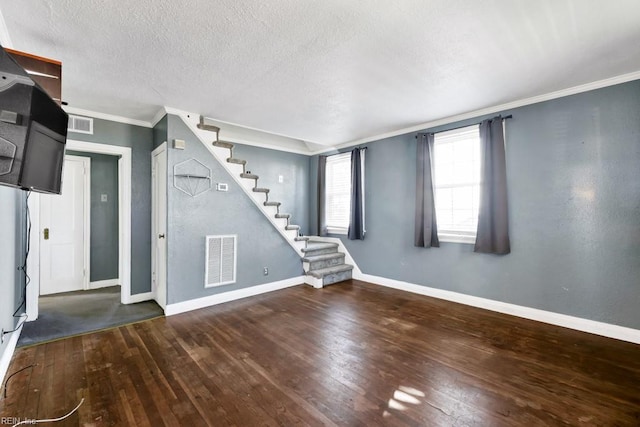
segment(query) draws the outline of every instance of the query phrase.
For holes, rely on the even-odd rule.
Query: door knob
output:
[[[158,238],[164,239],[165,238],[165,234],[160,234],[159,233]]]
[[[44,240],[49,240],[49,228],[45,228],[44,231]]]

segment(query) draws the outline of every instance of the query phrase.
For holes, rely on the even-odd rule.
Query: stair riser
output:
[[[304,270],[306,271],[315,270],[334,266],[344,264],[345,256],[343,256],[326,260],[316,261],[309,263],[306,262],[302,264],[309,265],[309,268]]]
[[[249,190],[250,192],[255,187],[255,183],[254,180],[244,179],[242,179],[241,183],[243,187]]]
[[[277,208],[272,206],[265,206],[264,209],[270,217],[275,217],[275,215],[277,212]]]
[[[226,158],[230,157],[230,150],[225,148],[214,146],[213,145],[212,149],[216,155],[220,158],[226,159]]]
[[[289,235],[291,239],[293,239],[298,236],[298,230],[285,230],[285,234],[286,233],[288,237]]]
[[[231,174],[238,176],[242,173],[244,172],[243,166],[238,164],[236,164],[228,163],[228,169]],[[246,181],[251,184],[253,184],[253,182],[248,180],[243,180],[241,181]],[[251,188],[253,188],[253,185],[251,185]]]
[[[330,248],[323,249],[313,250],[305,252],[305,256],[310,257],[316,256],[319,255],[329,254],[338,252],[338,246]]]
[[[351,270],[333,274],[327,275],[323,277],[323,286],[326,286],[332,284],[341,282],[346,280],[350,280],[352,277],[352,271]]]
[[[287,224],[287,220],[285,219],[279,218],[275,218],[274,216],[274,221],[277,223],[280,228],[284,228]]]

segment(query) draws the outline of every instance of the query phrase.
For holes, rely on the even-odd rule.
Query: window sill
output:
[[[456,234],[438,233],[438,238],[440,242],[449,243],[475,244],[476,236],[462,235]]]
[[[348,234],[348,230],[347,228],[339,227],[327,227],[327,233],[330,234],[346,235]]]

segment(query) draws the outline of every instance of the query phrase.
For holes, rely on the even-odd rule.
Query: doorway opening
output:
[[[111,200],[115,207],[117,198],[117,229],[110,231],[115,234],[114,243],[118,254],[113,254],[115,248],[111,248],[111,261],[107,265],[92,269],[89,261],[80,271],[86,269],[82,290],[88,298],[91,293],[97,298],[112,298],[117,305],[124,305],[125,314],[136,310],[125,305],[152,299],[151,292],[131,296],[131,148],[72,140],[67,140],[67,151],[79,154],[89,153],[108,156],[117,161],[117,189],[111,194],[105,192],[107,203]],[[43,293],[43,301],[73,297],[78,291],[69,287],[55,288],[53,295],[48,296],[44,294],[50,294],[45,276],[50,273],[51,260],[46,259],[47,248],[42,244],[45,231],[48,231],[50,239],[57,232],[52,228],[45,230],[47,226],[41,216],[41,207],[47,203],[46,196],[33,193],[29,200],[29,208],[31,215],[31,223],[30,250],[28,264],[28,271],[31,281],[27,289],[27,313],[29,322],[38,319],[40,303],[39,298]],[[104,280],[97,276],[91,277],[92,270],[100,274],[109,274],[113,277],[103,276]],[[98,193],[98,200],[102,200],[103,193]],[[111,272],[99,271],[104,267]],[[74,265],[66,265],[66,268],[77,267]],[[82,253],[88,257],[89,250]],[[84,304],[89,307],[88,299]],[[117,270],[114,281],[114,270]],[[99,289],[91,290],[92,286]],[[70,329],[70,335],[75,332]],[[75,260],[71,264],[80,262]]]

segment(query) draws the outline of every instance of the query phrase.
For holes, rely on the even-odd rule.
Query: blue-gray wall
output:
[[[507,170],[512,254],[499,256],[472,253],[472,245],[442,243],[440,248],[424,249],[414,247],[415,133],[368,143],[366,174],[367,237],[364,241],[342,240],[364,273],[633,328],[640,328],[640,158],[640,80],[628,83],[506,111],[514,117],[506,122]],[[315,212],[317,158],[313,158],[310,170],[310,204]],[[454,123],[433,130],[452,128],[466,123]],[[317,220],[314,212],[311,223],[315,228]]]
[[[119,274],[119,235],[118,212],[118,156],[78,152],[67,150],[65,154],[87,157],[91,159],[90,188],[91,192],[90,213],[90,282],[106,280],[117,279]],[[103,202],[100,197],[107,194],[107,201]]]
[[[132,210],[131,227],[132,233],[131,254],[132,258],[131,273],[131,290],[132,294],[151,292],[151,155],[153,140],[153,130],[149,128],[94,118],[94,135],[69,132],[68,139],[84,141],[132,148]]]
[[[168,149],[168,227],[167,234],[168,258],[167,285],[168,303],[175,303],[219,293],[295,277],[302,275],[301,259],[226,171],[188,128],[178,116],[168,115],[168,140],[181,139],[186,141],[186,150]],[[205,252],[205,235],[237,234],[237,283],[210,288],[204,288]],[[173,187],[173,165],[191,158],[195,158],[212,169],[214,189],[194,198]],[[229,183],[229,192],[215,192],[215,182]],[[269,267],[269,276],[263,276],[263,267]],[[258,169],[250,164],[251,171],[259,173]],[[264,161],[261,165],[269,165],[264,155]]]
[[[259,187],[265,187],[270,189],[269,200],[282,202],[281,212],[291,214],[291,223],[300,225],[303,235],[309,235],[309,205],[308,201],[309,171],[310,158],[309,156],[261,148],[246,145],[236,144],[234,148],[234,157],[247,160],[247,170],[259,176]],[[279,183],[278,178],[281,174],[283,182]]]
[[[23,296],[24,276],[17,268],[22,265],[24,258],[24,244],[26,240],[24,234],[24,219],[25,193],[17,189],[0,186],[0,327],[5,330],[13,330],[17,323],[12,315],[22,301]],[[5,335],[4,343],[0,345],[0,359],[6,350],[10,335]],[[18,314],[25,312],[23,308]]]

